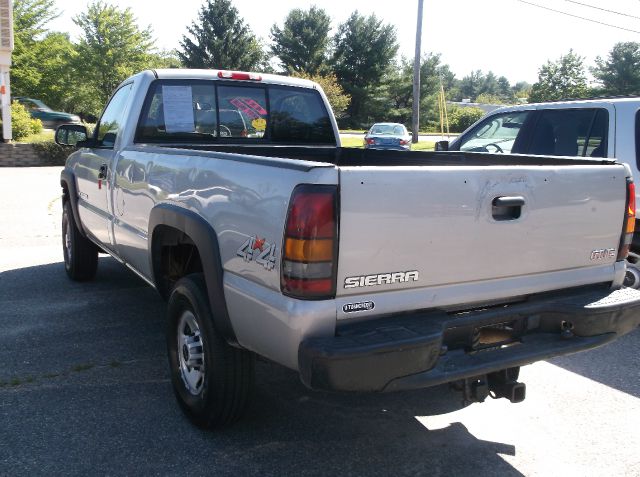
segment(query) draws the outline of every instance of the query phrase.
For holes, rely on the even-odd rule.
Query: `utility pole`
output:
[[[416,40],[414,64],[413,93],[412,135],[412,143],[418,143],[419,119],[420,93],[420,74],[421,52],[421,43],[423,14],[423,0],[418,0],[418,12],[417,19]]]

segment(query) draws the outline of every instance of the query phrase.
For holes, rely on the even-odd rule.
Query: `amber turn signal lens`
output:
[[[332,239],[323,239],[307,240],[303,239],[287,238],[285,246],[285,255],[286,259],[301,262],[315,262],[332,261],[334,251],[333,249],[334,243]]]

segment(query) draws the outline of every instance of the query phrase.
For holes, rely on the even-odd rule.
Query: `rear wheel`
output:
[[[87,281],[94,278],[97,270],[98,258],[98,249],[93,243],[81,234],[75,222],[70,202],[66,200],[63,205],[62,226],[62,241],[64,260],[66,273],[72,280],[79,281]]]
[[[182,409],[195,425],[204,428],[213,428],[231,424],[239,419],[245,412],[253,386],[254,366],[253,356],[250,352],[232,347],[218,334],[213,324],[213,319],[206,292],[206,285],[202,274],[193,274],[178,280],[169,299],[168,312],[167,348],[172,382],[175,394]]]

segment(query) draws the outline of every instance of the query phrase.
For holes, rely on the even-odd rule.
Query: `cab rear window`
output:
[[[157,80],[151,86],[144,104],[136,133],[136,142],[205,144],[210,143],[239,143],[322,144],[335,145],[335,138],[329,115],[318,92],[301,88],[264,85],[244,85],[215,81],[193,80]]]

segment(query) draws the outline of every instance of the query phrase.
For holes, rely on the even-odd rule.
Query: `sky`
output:
[[[536,82],[539,68],[549,60],[556,60],[571,49],[586,59],[586,64],[592,66],[597,55],[605,58],[615,43],[623,41],[640,41],[640,0],[525,0],[452,0],[442,1],[424,0],[422,52],[440,53],[443,62],[448,64],[459,79],[478,69],[507,77],[512,84],[519,81]],[[310,2],[279,0],[264,1],[250,0],[234,0],[234,4],[257,37],[269,42],[269,30],[274,23],[282,24],[288,12],[293,8],[307,9],[312,5],[325,9],[332,18],[334,29],[356,9],[363,14],[374,14],[385,22],[396,26],[400,54],[410,58],[414,57],[418,0],[317,0]],[[151,26],[158,49],[177,49],[187,26],[194,21],[204,0],[181,0],[177,2],[162,0],[110,0],[111,4],[124,8],[131,8],[140,26]],[[49,25],[51,30],[69,32],[73,40],[81,33],[71,19],[86,7],[88,0],[55,0],[63,14]],[[612,28],[540,8],[545,7],[620,27]],[[586,5],[613,11],[607,12],[591,8]]]

